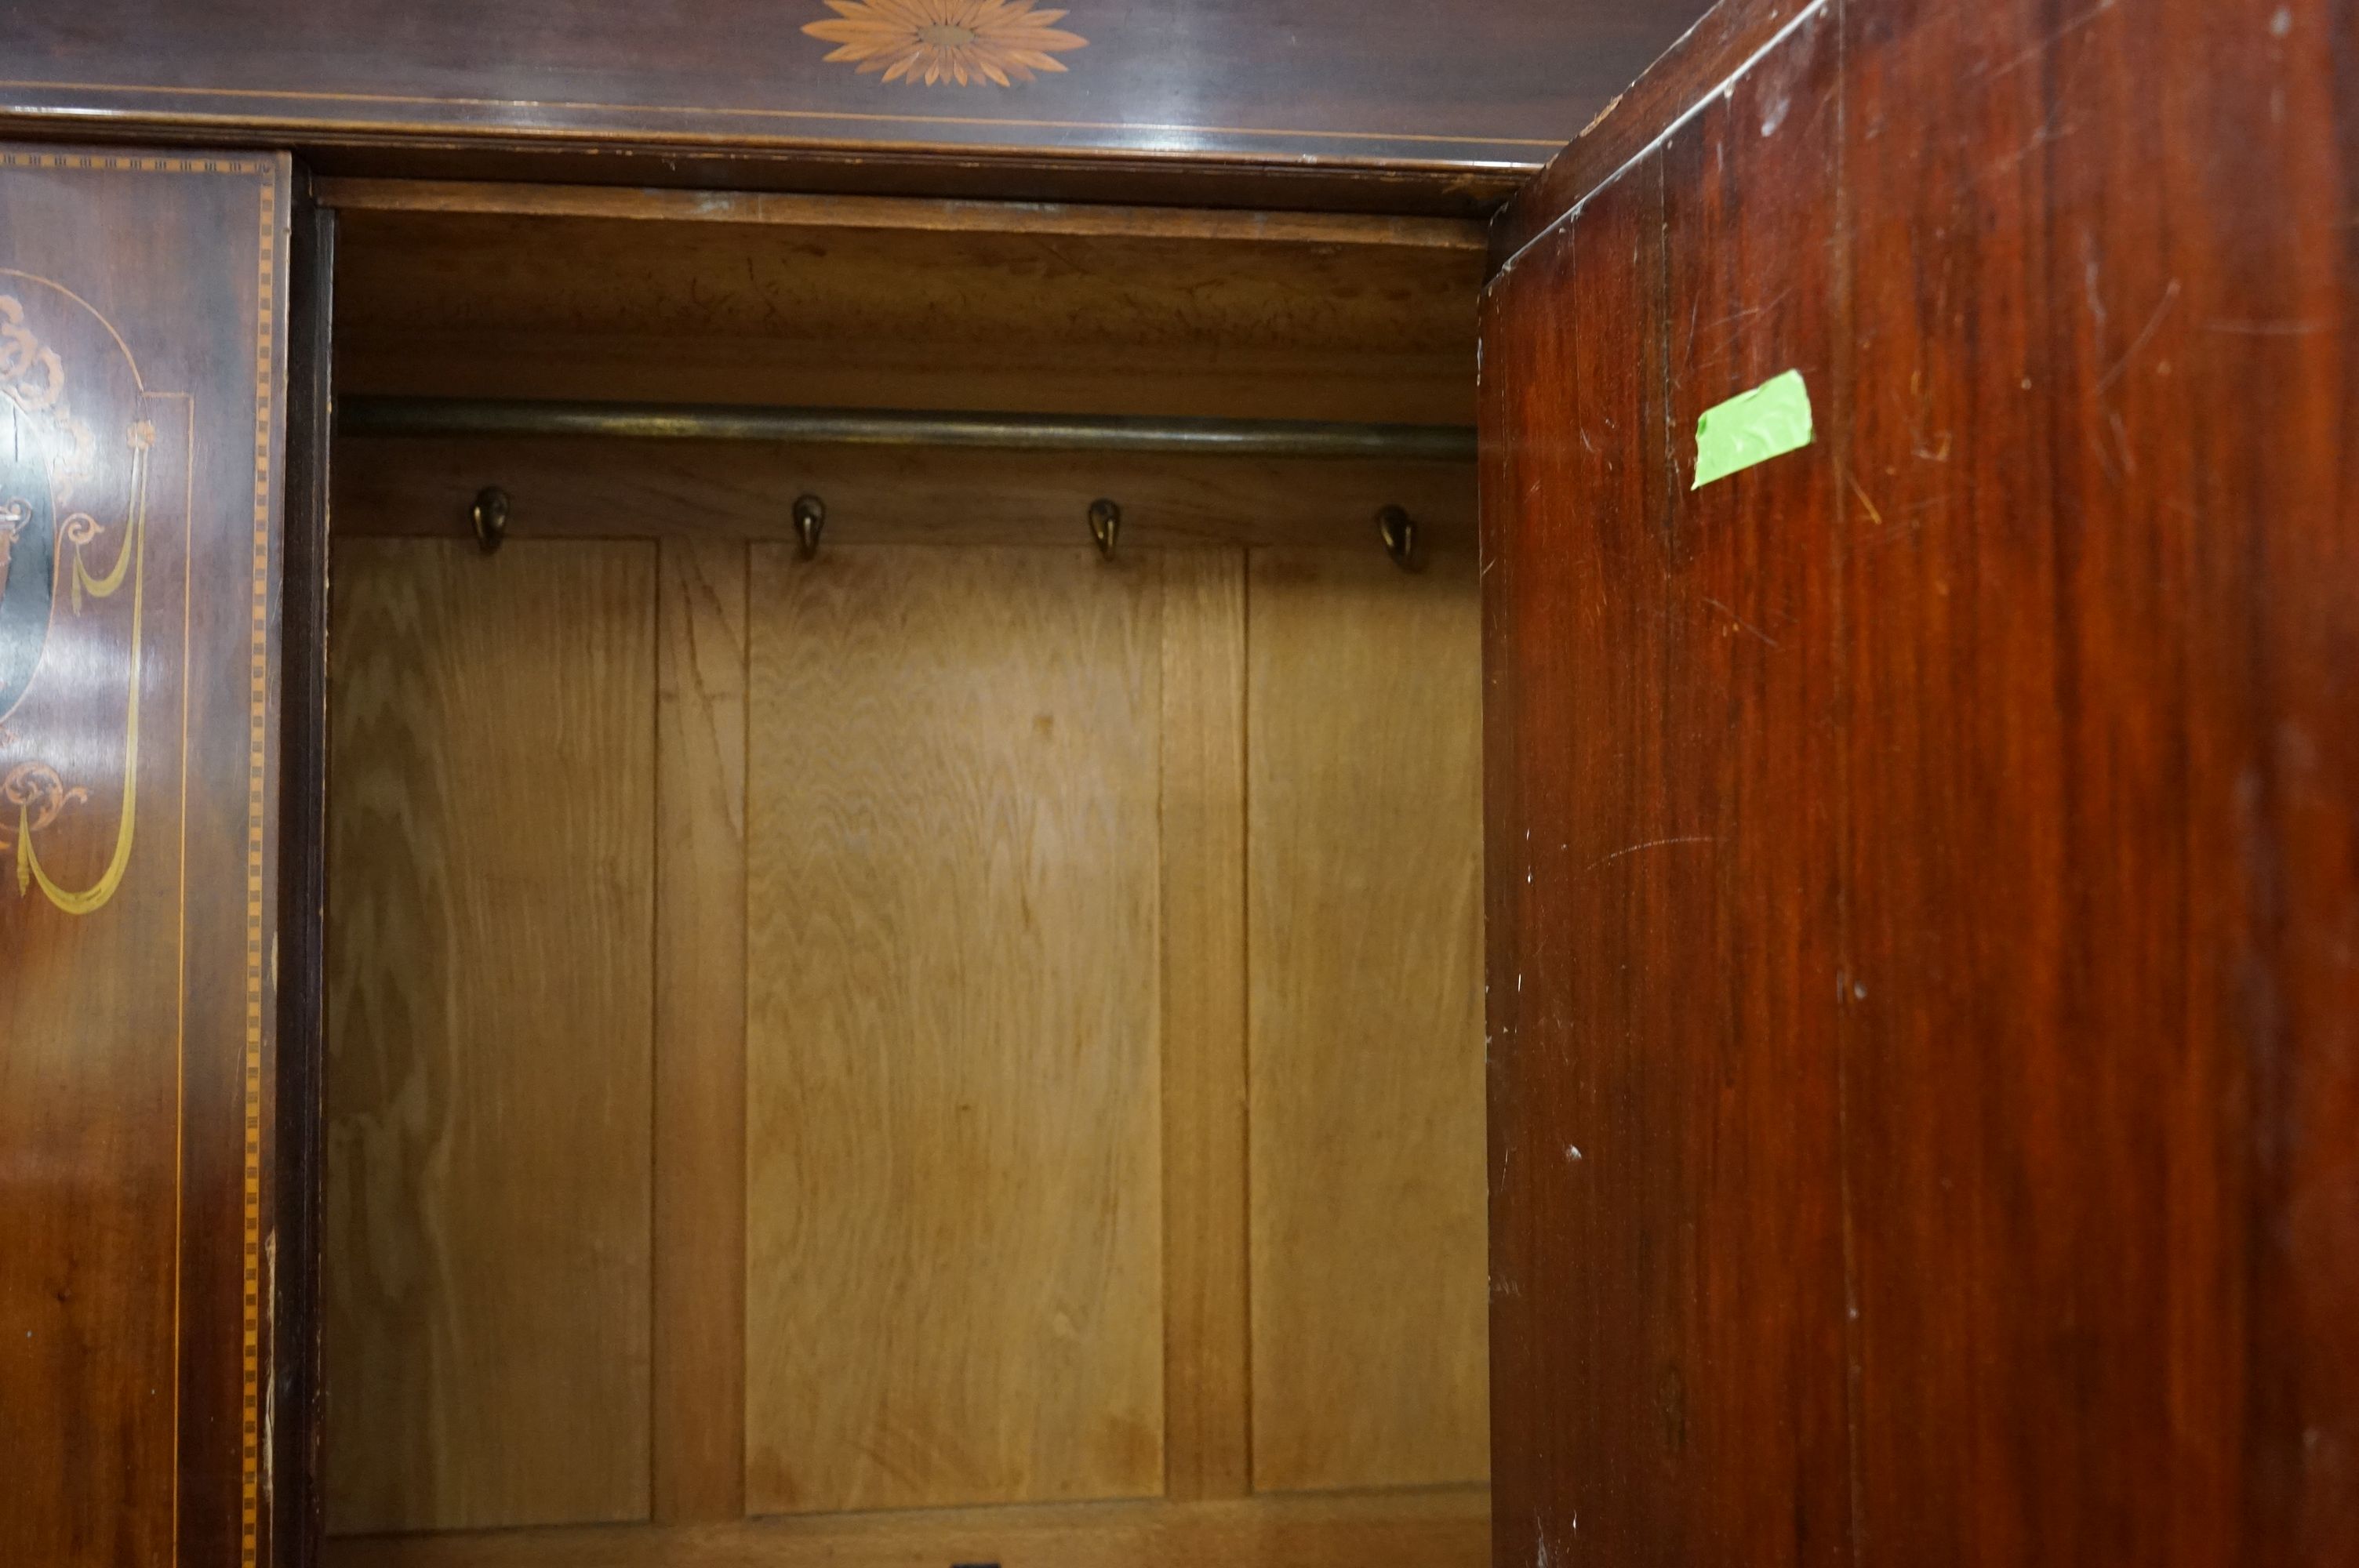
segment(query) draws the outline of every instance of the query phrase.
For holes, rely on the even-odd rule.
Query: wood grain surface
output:
[[[656,557],[649,545],[516,543],[495,558],[456,543],[356,541],[339,549],[332,694],[329,1205],[326,1251],[330,1529],[347,1532],[646,1519],[649,1508],[651,1021],[653,1017]]]
[[[1498,597],[1516,733],[1493,739],[1491,769],[1517,777],[1517,818],[1503,824],[1492,919],[1515,939],[1491,976],[1494,1041],[1511,1044],[1494,1097],[1497,1476],[1506,1496],[1579,1488],[1580,1535],[1638,1561],[1820,1561],[1843,1540],[1848,1518],[1834,1022],[1831,792],[1810,782],[1835,701],[1822,559],[1784,523],[1825,510],[1827,472],[1809,461],[1768,465],[1691,500],[1666,428],[1791,365],[1823,384],[1826,303],[1758,259],[1786,255],[1832,222],[1831,117],[1817,112],[1834,59],[1832,33],[1811,32],[1769,85],[1750,78],[1583,210],[1569,247],[1536,246],[1515,287],[1566,294],[1577,275],[1584,324],[1647,321],[1651,330],[1520,334],[1512,289],[1495,301],[1501,388],[1559,387],[1561,441],[1502,445],[1489,493],[1539,484],[1533,532],[1517,536]],[[1576,1538],[1568,1509],[1505,1527],[1521,1551],[1559,1550]],[[1728,176],[1772,197],[1739,211],[1702,172],[1726,159]],[[1798,111],[1774,138],[1757,134],[1763,113],[1789,92]],[[1576,1483],[1571,1454],[1597,1455],[1601,1467]]]
[[[1245,549],[955,548],[830,544],[814,563],[778,545],[671,535],[656,543],[514,541],[493,561],[453,541],[347,538],[342,660],[340,719],[407,770],[364,769],[337,833],[375,858],[339,875],[339,938],[385,960],[419,939],[384,940],[378,902],[403,903],[385,823],[435,812],[462,773],[586,696],[546,673],[512,699],[536,716],[459,702],[509,623],[601,641],[601,658],[643,668],[591,681],[616,703],[654,702],[647,791],[599,809],[644,815],[652,850],[652,1152],[632,1158],[654,1205],[644,1442],[651,1517],[669,1522],[1091,1496],[1237,1498],[1254,1488],[1255,1420],[1313,1453],[1290,1485],[1347,1487],[1481,1478],[1479,1135],[1472,1117],[1473,562],[1446,546],[1425,575],[1404,576],[1375,547],[1270,554],[1256,569],[1265,655],[1250,673],[1267,728],[1249,730]],[[1398,1355],[1398,1375],[1352,1387],[1335,1357],[1253,1397],[1249,1239],[1256,1208],[1277,1224],[1332,1202],[1358,1217],[1325,1257],[1353,1256],[1353,1283],[1273,1265],[1260,1289],[1291,1292],[1266,1314],[1316,1360],[1339,1323],[1359,1355]],[[469,1438],[337,1461],[379,1504],[375,1531],[462,1529],[447,1465],[467,1463]],[[1248,1184],[1248,985],[1256,965],[1281,1051],[1263,1065],[1276,1104]],[[618,639],[582,572],[619,559],[646,574],[654,625]],[[431,1211],[436,1145],[418,1139],[383,1152],[395,1217]],[[1370,1018],[1407,1009],[1387,1073],[1397,1091],[1371,1097],[1347,1044]],[[1247,745],[1305,790],[1272,789],[1248,882]],[[1391,782],[1369,798],[1321,753],[1355,738]],[[1318,875],[1343,889],[1291,938],[1277,916]],[[1373,939],[1355,918],[1371,881],[1413,917]],[[409,998],[456,989],[462,1013],[523,1006],[444,975]],[[1460,1069],[1414,1048],[1452,1032],[1432,1011],[1459,1012]],[[1439,821],[1462,852],[1396,863],[1399,841],[1430,842]],[[557,860],[568,829],[541,824],[516,853]],[[547,1402],[514,1388],[482,1391],[518,1420]],[[413,643],[444,650],[426,676],[394,657]],[[1262,942],[1247,946],[1248,893],[1266,904]],[[1463,1104],[1438,1114],[1430,1091],[1456,1081]],[[604,1441],[584,1414],[559,1443]],[[1463,1162],[1462,1203],[1433,1173]],[[1435,946],[1431,902],[1457,907]],[[1436,725],[1465,744],[1427,752]]]
[[[1444,556],[1424,574],[1404,574],[1379,552],[1255,551],[1249,584],[1247,916],[1249,922],[1253,1472],[1259,1491],[1481,1480],[1487,1476],[1482,1149],[1478,616],[1473,558]]]
[[[1155,1494],[1162,1486],[1163,1331],[1159,1117],[1159,575],[1152,559],[1106,566],[1091,548],[995,551],[842,547],[807,563],[782,546],[756,546],[753,556],[749,878],[747,1506],[759,1514]]]
[[[1462,424],[1471,421],[1474,301],[1484,270],[1481,249],[1384,222],[1348,243],[1286,213],[1212,227],[1189,219],[1049,225],[1063,209],[960,204],[959,212],[1010,215],[1007,223],[945,227],[909,222],[898,203],[854,223],[758,208],[770,221],[723,221],[752,198],[730,196],[706,219],[656,222],[609,211],[357,210],[343,214],[339,357],[344,390],[893,407],[1354,418]]]
[[[1252,1491],[1248,1249],[1247,947],[1245,894],[1245,551],[1190,549],[1162,554],[1161,887],[1166,1399],[1166,1495],[1176,1499],[1243,1497]]]
[[[2359,1156],[2338,1130],[2359,1102],[2346,934],[2359,920],[2350,689],[2359,630],[2346,589],[2359,549],[2337,455],[2350,441],[2351,248],[2321,214],[2348,209],[2350,68],[2330,5],[2125,0],[2083,8],[1832,0],[1793,16],[1732,7],[1728,58],[1701,59],[1614,178],[1569,178],[1487,300],[1484,387],[1495,1421],[1501,1562],[2339,1564],[2359,1549]],[[1789,368],[1810,388],[1816,444],[1693,492],[1693,429],[1704,409]]]
[[[1478,1568],[1488,1561],[1489,1502],[1482,1487],[1427,1491],[1245,1499],[1179,1505],[1158,1502],[1077,1504],[776,1519],[733,1525],[609,1528],[341,1539],[329,1543],[328,1568],[907,1568],[913,1563],[998,1563],[1006,1568],[1102,1568],[1110,1562],[1148,1568]]]
[[[746,975],[745,890],[747,554],[742,544],[669,539],[658,550],[657,683],[654,1135],[653,1515],[671,1522],[742,1518],[744,1510]]]

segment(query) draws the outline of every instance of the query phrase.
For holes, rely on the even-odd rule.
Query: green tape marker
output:
[[[1810,444],[1814,440],[1811,410],[1803,377],[1798,370],[1789,370],[1756,388],[1707,410],[1698,422],[1695,489]]]

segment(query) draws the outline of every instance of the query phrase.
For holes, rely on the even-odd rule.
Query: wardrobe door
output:
[[[307,1391],[294,1342],[308,1206],[289,1195],[307,1162],[280,1135],[317,1031],[280,1028],[281,995],[316,994],[316,909],[282,903],[308,853],[285,829],[281,790],[317,811],[316,753],[282,746],[283,697],[316,704],[318,689],[281,651],[299,642],[317,665],[318,511],[308,501],[297,554],[310,590],[288,599],[289,254],[296,223],[293,169],[284,156],[0,146],[0,1562],[61,1565],[241,1565],[295,1561],[299,1528],[271,1529],[274,1506],[300,1483]],[[292,435],[316,452],[324,387],[310,374]]]
[[[2350,13],[2319,0],[2109,0],[2064,5],[1925,0],[1727,0],[1507,214],[1484,307],[1483,381],[1495,1548],[1501,1564],[2339,1564],[2359,1562],[2359,540]]]

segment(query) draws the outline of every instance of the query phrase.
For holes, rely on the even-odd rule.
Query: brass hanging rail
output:
[[[341,398],[337,418],[340,434],[375,437],[544,436],[752,441],[783,445],[925,447],[1274,458],[1464,462],[1475,457],[1475,432],[1468,427],[1280,420],[999,414],[372,395]]]

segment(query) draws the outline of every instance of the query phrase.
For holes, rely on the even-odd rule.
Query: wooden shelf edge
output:
[[[1484,1486],[1398,1492],[1271,1496],[1233,1501],[1075,1503],[778,1519],[700,1526],[630,1525],[332,1539],[322,1557],[328,1568],[909,1568],[917,1564],[990,1563],[1016,1568],[1480,1568],[1490,1555],[1490,1492]]]
[[[1488,243],[1485,224],[1472,219],[814,194],[780,194],[545,184],[347,178],[323,178],[317,182],[321,203],[343,211],[506,216],[925,232],[974,232],[1214,243],[1341,245],[1482,253]]]

